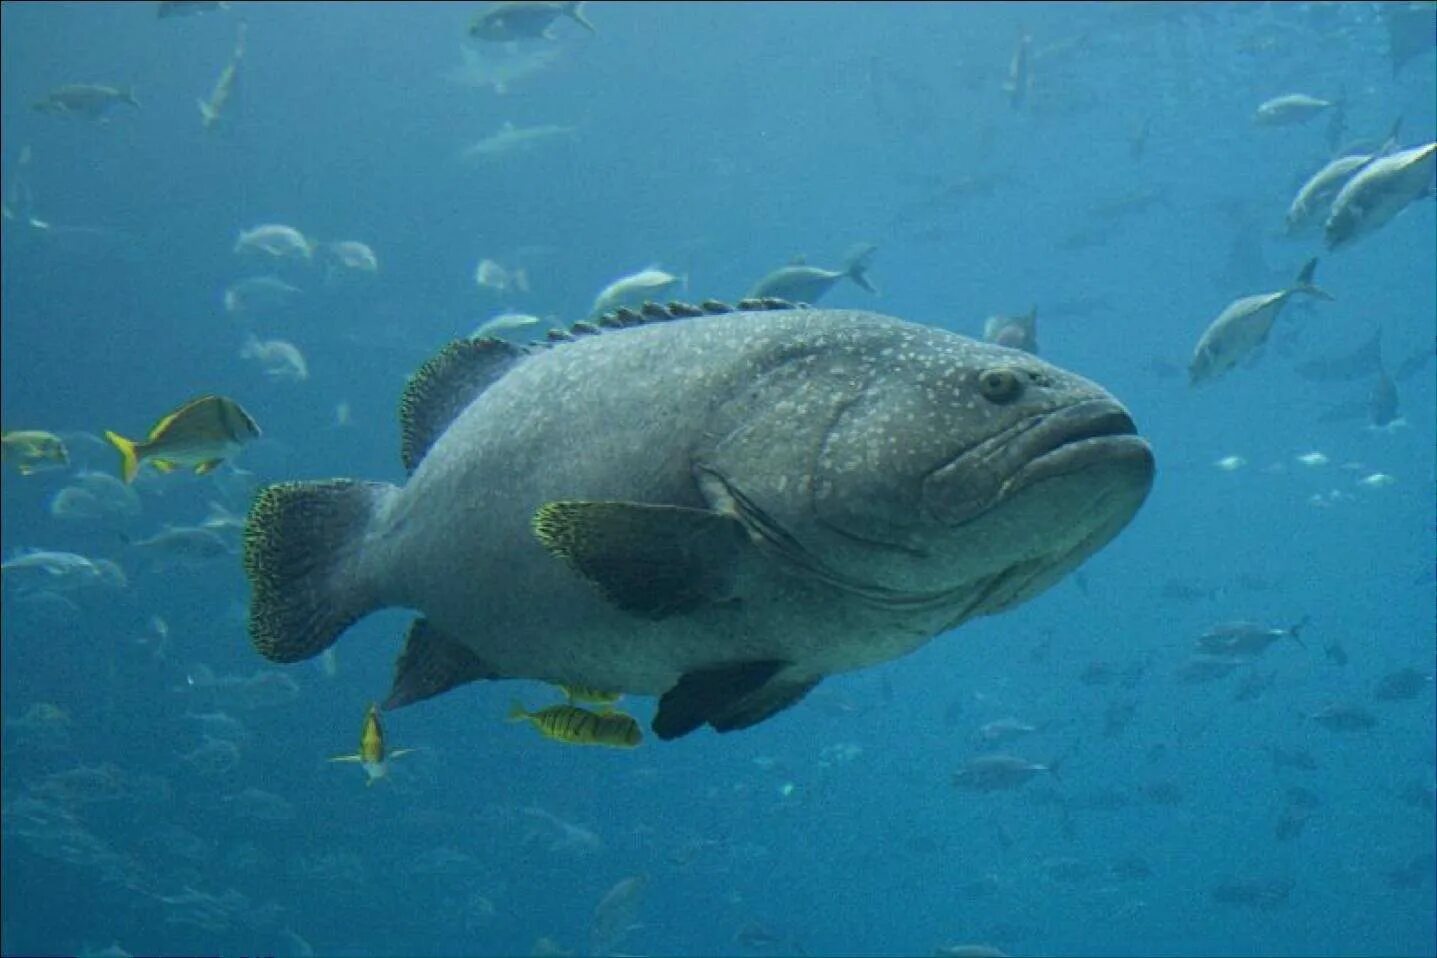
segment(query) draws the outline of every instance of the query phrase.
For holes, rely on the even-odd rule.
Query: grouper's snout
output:
[[[1121,484],[1139,492],[1138,502],[1151,486],[1155,468],[1151,446],[1138,435],[1134,421],[1122,406],[1108,398],[1083,401],[1028,417],[970,449],[930,474],[924,482],[924,504],[937,520],[949,526],[965,523],[993,508],[999,502],[1043,481],[1081,475],[1097,485]],[[979,381],[986,397],[995,402],[993,393],[1005,395],[1013,388],[1001,367],[985,371]]]

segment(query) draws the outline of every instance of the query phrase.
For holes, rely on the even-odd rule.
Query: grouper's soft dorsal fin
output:
[[[421,366],[407,383],[400,404],[402,462],[407,472],[412,473],[437,438],[470,403],[491,384],[499,379],[525,353],[518,347],[499,339],[481,338],[454,341]]]
[[[541,506],[533,518],[533,531],[542,545],[596,587],[605,598],[623,610],[652,620],[692,612],[706,605],[731,598],[741,550],[747,546],[747,532],[737,519],[709,510],[675,506],[609,501],[554,501]]]

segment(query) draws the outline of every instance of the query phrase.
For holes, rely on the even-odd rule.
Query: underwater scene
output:
[[[1437,954],[1437,55],[1437,3],[235,2],[0,3],[0,330],[3,493],[0,497],[0,949],[4,955],[539,956],[1416,956]]]

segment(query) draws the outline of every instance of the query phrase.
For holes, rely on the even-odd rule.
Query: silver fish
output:
[[[1189,366],[1190,385],[1197,385],[1216,378],[1251,356],[1266,342],[1272,327],[1285,303],[1294,295],[1299,293],[1328,300],[1335,298],[1312,283],[1317,261],[1314,257],[1306,263],[1291,286],[1284,290],[1243,297],[1230,303],[1208,327],[1200,338]]]
[[[1307,122],[1319,114],[1336,106],[1335,102],[1300,93],[1283,95],[1267,100],[1258,107],[1253,121],[1259,126],[1281,126],[1299,124]]]
[[[132,89],[90,84],[73,84],[55,88],[33,106],[38,111],[54,115],[79,117],[103,122],[107,120],[111,110],[121,103],[139,109],[140,103],[135,97]]]
[[[871,244],[860,244],[850,251],[839,270],[830,270],[807,265],[800,256],[789,265],[769,273],[757,282],[747,295],[751,298],[773,297],[810,304],[815,303],[845,277],[870,293],[878,293],[877,289],[867,277],[868,262],[877,247]]]
[[[1360,237],[1371,234],[1389,222],[1411,203],[1434,194],[1433,181],[1437,166],[1437,141],[1374,159],[1346,182],[1333,201],[1330,213],[1324,226],[1324,242],[1330,251],[1349,245]]]
[[[1035,763],[1018,757],[1000,754],[976,757],[967,762],[962,769],[953,775],[952,782],[957,787],[971,790],[987,792],[1017,788],[1038,774],[1049,773],[1057,777],[1060,763],[1056,761],[1048,764]]]
[[[499,3],[475,17],[469,29],[469,35],[477,39],[498,42],[537,39],[554,39],[553,23],[561,17],[569,18],[592,34],[597,32],[582,12],[583,0],[511,0]]]

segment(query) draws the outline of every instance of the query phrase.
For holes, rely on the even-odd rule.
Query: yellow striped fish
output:
[[[388,760],[416,750],[411,748],[398,749],[387,752],[378,704],[371,703],[366,713],[361,732],[359,751],[357,753],[332,757],[329,762],[357,762],[362,765],[368,776],[365,784],[372,785],[374,781],[385,776],[388,769]]]
[[[196,474],[204,475],[234,455],[244,443],[259,437],[261,431],[252,417],[235,401],[222,396],[208,395],[189,401],[162,418],[153,427],[144,441],[131,440],[107,430],[104,437],[120,452],[122,459],[122,477],[127,484],[133,481],[143,461],[149,461],[163,473],[178,467],[193,466]]]
[[[623,712],[609,711],[601,714],[568,704],[555,705],[530,713],[517,701],[511,706],[508,716],[510,722],[527,720],[545,737],[568,744],[631,748],[641,744],[642,735],[637,723],[632,717]]]

